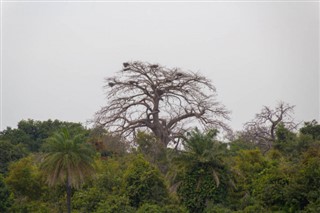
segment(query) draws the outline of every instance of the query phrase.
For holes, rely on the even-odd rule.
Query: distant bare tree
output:
[[[273,109],[269,107],[264,106],[261,112],[257,114],[253,120],[249,122],[245,123],[244,127],[245,131],[242,134],[242,138],[257,145],[262,148],[264,152],[269,151],[276,139],[276,130],[279,124],[283,124],[287,129],[291,130],[296,129],[297,125],[294,121],[291,115],[293,114],[295,106],[291,106],[291,105],[281,102]]]
[[[215,99],[216,91],[210,80],[196,73],[188,72],[184,71],[179,68],[167,68],[157,64],[152,64],[136,61],[123,63],[123,67],[116,77],[107,78],[106,92],[108,102],[106,106],[101,108],[95,115],[95,124],[104,126],[113,132],[121,134],[125,137],[135,134],[138,130],[151,130],[156,137],[160,139],[161,143],[166,146],[171,142],[175,142],[179,138],[192,126],[200,124],[206,128],[215,128],[229,130],[224,121],[229,119],[229,112]]]

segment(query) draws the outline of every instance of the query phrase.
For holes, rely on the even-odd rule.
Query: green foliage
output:
[[[183,143],[185,150],[181,152],[179,156],[176,158],[176,162],[181,166],[185,168],[184,173],[177,192],[182,203],[187,207],[190,212],[202,212],[205,208],[209,200],[215,203],[224,203],[228,192],[228,187],[229,177],[227,168],[223,161],[223,157],[226,152],[226,145],[213,140],[217,133],[215,130],[204,133],[202,133],[197,129],[188,135],[188,138]]]
[[[29,151],[34,152],[39,152],[40,148],[45,141],[45,139],[53,135],[57,131],[63,128],[68,128],[72,134],[77,133],[79,134],[80,132],[87,135],[89,134],[89,131],[84,128],[80,123],[64,122],[57,120],[51,121],[53,120],[43,121],[35,121],[31,119],[27,120],[23,120],[18,123],[18,128],[16,129],[8,128],[0,133],[0,140],[7,140],[14,144],[23,144]]]
[[[45,184],[44,185],[42,172],[41,172],[37,163],[37,156],[30,155],[30,156],[21,159],[11,164],[9,168],[8,174],[5,180],[12,193],[12,197],[14,198],[12,205],[9,212],[60,212],[65,209],[60,206],[65,205],[65,201],[60,199],[64,199],[64,195],[61,191],[59,187],[53,189],[49,189]],[[64,185],[62,190],[65,190]]]
[[[138,209],[136,213],[162,213],[162,210],[161,206],[154,204],[146,203],[144,204]]]
[[[252,197],[253,191],[253,181],[258,178],[261,173],[265,170],[271,167],[271,163],[266,157],[262,155],[261,151],[258,148],[253,150],[240,150],[237,155],[229,159],[232,166],[231,167],[232,173],[235,181],[236,189],[229,194],[230,206],[231,209],[242,210],[249,206],[256,205],[256,200]]]
[[[146,203],[145,203],[135,212],[138,213],[187,213],[187,211],[185,208],[174,205],[167,205],[161,206],[156,204]]]
[[[301,156],[302,153],[307,151],[309,148],[319,144],[319,142],[313,138],[312,134],[307,134],[307,129],[310,127],[305,127],[300,130],[301,131],[305,133],[297,135],[296,134],[292,132],[287,129],[282,125],[279,125],[276,132],[277,138],[277,139],[274,144],[274,148],[282,152],[282,154],[289,158],[291,160],[297,162]]]
[[[101,192],[100,189],[99,189],[95,187],[92,187],[86,190],[79,190],[75,192],[72,198],[73,202],[72,201],[73,208],[74,210],[78,210],[81,212],[91,212],[96,210],[98,206],[98,205],[102,200],[106,199],[107,195],[106,194]]]
[[[165,213],[188,213],[187,209],[185,207],[177,205],[171,204],[172,205],[168,205],[162,206],[162,212]]]
[[[190,212],[202,212],[205,208],[209,201],[216,203],[224,203],[228,192],[227,187],[227,182],[226,177],[223,176],[223,171],[220,171],[219,186],[215,179],[215,175],[213,172],[212,168],[208,166],[203,165],[188,171],[183,178],[179,186],[177,191],[178,195],[182,202],[187,208]]]
[[[73,212],[122,212],[126,213],[143,212],[175,213],[198,212],[224,212],[254,213],[259,212],[320,212],[320,141],[318,137],[318,126],[317,122],[307,123],[297,135],[279,124],[276,131],[276,140],[272,149],[264,156],[253,144],[242,140],[230,141],[228,150],[227,145],[216,140],[216,131],[202,132],[196,130],[189,133],[183,142],[184,150],[167,149],[153,136],[140,131],[136,140],[138,148],[130,153],[128,143],[117,137],[112,137],[103,129],[99,137],[94,136],[93,130],[87,130],[78,124],[56,121],[39,122],[30,120],[20,122],[17,129],[8,129],[0,133],[0,169],[4,176],[0,176],[0,212],[66,212],[65,200],[66,176],[70,174],[75,177],[69,179],[77,189],[71,193]],[[90,141],[101,154],[100,159],[86,141]],[[55,131],[68,124],[72,125],[69,130]],[[56,187],[48,188],[44,181],[45,179]],[[46,144],[40,149],[36,147],[46,141]],[[28,157],[26,147],[32,151]],[[46,151],[41,156],[38,150]],[[164,179],[159,169],[166,175]],[[94,178],[85,178],[92,176],[95,169]],[[94,144],[100,140],[101,144]]]
[[[20,200],[21,201],[16,201],[12,207],[10,208],[10,212],[29,213],[29,212],[36,213],[50,213],[55,211],[53,210],[49,204],[44,202],[31,200],[32,201],[28,201]]]
[[[278,125],[276,131],[276,140],[274,143],[274,148],[289,154],[289,153],[291,154],[296,151],[296,135],[288,129],[286,128],[284,124],[282,124],[282,123]]]
[[[97,162],[96,161],[97,168],[99,171],[97,172],[96,177],[94,183],[98,189],[99,188],[102,191],[106,191],[109,193],[117,193],[121,190],[123,179],[125,169],[126,170],[127,166],[127,162],[130,162],[131,158],[127,157],[125,157],[118,159],[108,158],[108,160],[101,160]]]
[[[230,148],[229,149],[228,154],[234,156],[236,156],[238,153],[239,152],[243,150],[252,150],[257,148],[257,146],[250,142],[245,141],[238,139],[234,141],[232,141],[228,144]]]
[[[309,206],[312,210],[314,206],[318,201],[319,196],[320,198],[320,162],[320,146],[311,146],[307,151],[302,153],[301,159],[298,160],[300,161],[289,169],[293,170],[290,176],[290,183],[286,191],[286,203],[287,209],[291,212],[296,212],[300,210],[306,211],[308,212]]]
[[[273,211],[274,210],[280,210],[285,206],[286,200],[286,190],[288,186],[289,188],[289,177],[284,173],[282,169],[280,169],[277,167],[273,167],[271,168],[263,171],[255,181],[254,180],[253,187],[253,196],[260,200],[264,203],[265,206],[272,206]]]
[[[65,193],[66,189],[65,185],[57,185],[56,187],[50,188],[47,185],[43,180],[42,185],[46,187],[46,190],[42,194],[41,201],[46,204],[51,211],[52,212],[66,212],[66,200],[65,202],[66,197]]]
[[[252,205],[247,205],[249,206],[245,207],[243,211],[239,211],[245,213],[250,213],[265,212],[269,212],[261,205],[262,204],[256,203]]]
[[[310,203],[303,209],[302,213],[319,213],[320,211],[320,198],[315,201]]]
[[[96,212],[99,213],[120,213],[118,212],[125,213],[134,213],[135,211],[135,207],[134,209],[131,205],[130,207],[130,202],[128,198],[124,196],[112,195],[110,196],[108,196],[107,199],[99,203],[98,207]]]
[[[217,155],[222,154],[220,153],[226,150],[221,151],[222,144],[221,144],[213,139],[217,134],[217,130],[211,130],[204,134],[202,133],[197,129],[195,129],[195,130],[188,134],[188,138],[183,143],[184,148],[185,150],[184,154],[188,158],[194,160],[190,163],[206,163],[210,162],[211,163],[214,161],[220,160]]]
[[[301,185],[303,185],[303,189],[301,192],[305,197],[308,202],[308,203],[312,203],[317,202],[317,201],[320,196],[320,145],[311,148],[306,152],[305,152],[301,161],[299,175],[297,178],[297,183]]]
[[[183,143],[184,150],[180,152],[180,154],[175,158],[175,162],[181,166],[185,168],[192,169],[200,164],[207,164],[214,168],[220,168],[220,169],[224,168],[222,157],[225,155],[227,148],[226,150],[227,145],[214,140],[215,135],[216,137],[217,131],[215,130],[211,130],[206,133],[202,133],[197,129],[188,134],[188,137]]]
[[[0,141],[0,173],[6,174],[4,173],[6,173],[8,169],[9,163],[17,160],[27,155],[27,151],[26,150],[21,144],[15,145],[11,143],[8,141]]]
[[[278,125],[276,131],[276,137],[278,142],[283,143],[293,141],[295,140],[296,135],[287,128],[286,129],[285,125],[282,123]]]
[[[44,190],[44,188],[41,183],[41,174],[38,167],[34,162],[33,156],[28,156],[17,161],[13,163],[9,166],[9,170],[8,175],[5,179],[6,182],[16,197],[20,196],[29,198],[30,199],[40,199],[41,195]]]
[[[308,135],[300,134],[297,140],[296,150],[298,153],[300,157],[301,153],[308,151],[308,149],[314,146],[318,146],[316,145],[319,144],[320,141],[315,141],[312,137],[311,135]]]
[[[303,134],[312,136],[312,138],[316,140],[320,140],[320,124],[316,123],[318,122],[314,120],[310,122],[305,122],[304,125],[305,126],[300,129],[300,132]]]
[[[129,155],[121,157],[109,157],[106,161],[104,158],[100,159],[96,159],[95,163],[96,169],[96,174],[94,179],[88,180],[83,187],[75,192],[72,198],[73,200],[73,209],[82,212],[95,212],[99,208],[100,212],[106,211],[110,212],[117,211],[115,206],[118,205],[115,203],[119,197],[119,200],[124,202],[124,198],[129,202],[127,198],[124,197],[124,193],[122,191],[122,187],[124,172],[127,168],[128,162],[131,162],[132,157]],[[104,207],[109,205],[114,207],[106,209]],[[119,203],[119,207],[120,208],[123,203]],[[128,203],[128,209],[131,208]]]
[[[236,163],[235,167],[241,175],[242,177],[243,175],[245,179],[252,179],[252,180],[261,172],[266,168],[269,167],[269,163],[267,159],[263,156],[260,150],[256,149],[254,150],[246,150],[240,151],[238,156],[235,157],[235,161]]]
[[[12,194],[7,186],[7,185],[4,181],[4,179],[2,175],[0,173],[0,212],[8,212],[8,210],[11,206],[13,202],[13,198]]]
[[[34,142],[32,139],[32,137],[22,130],[20,129],[13,129],[9,127],[7,129],[2,131],[0,134],[0,140],[4,140],[9,141],[13,144],[17,145],[18,144],[22,144],[27,148],[29,149],[30,147]]]
[[[207,207],[204,209],[204,213],[232,213],[233,211],[224,206],[220,204],[209,203],[208,205],[207,203]]]
[[[271,166],[271,163],[264,157],[259,149],[256,149],[252,150],[244,150],[240,151],[238,155],[233,159],[235,163],[233,168],[235,172],[239,176],[237,180],[239,182],[244,181],[241,183],[248,187],[245,187],[246,190],[250,190],[250,186],[253,180],[255,180],[260,173]]]
[[[142,153],[147,160],[151,163],[157,166],[162,173],[165,174],[168,170],[168,164],[169,164],[166,153],[166,147],[154,136],[145,132],[138,132],[136,139],[136,143],[138,144],[138,152]]]
[[[138,207],[144,203],[148,203],[161,204],[165,203],[168,198],[168,192],[166,186],[159,170],[157,169],[144,159],[142,155],[138,155],[135,159],[133,159],[125,173],[124,178],[124,189],[125,195],[129,198],[131,206]]]

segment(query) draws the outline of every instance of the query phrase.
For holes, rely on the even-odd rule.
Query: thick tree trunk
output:
[[[154,126],[156,127],[151,129],[154,134],[160,141],[162,145],[166,148],[170,141],[170,139],[168,135],[169,134],[162,129],[164,129],[160,124],[159,122],[158,124]]]
[[[69,177],[67,177],[66,185],[67,199],[67,212],[70,213],[71,213],[71,188],[70,184]]]

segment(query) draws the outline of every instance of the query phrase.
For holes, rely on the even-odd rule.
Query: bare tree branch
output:
[[[245,131],[241,134],[243,138],[248,141],[256,144],[262,148],[265,153],[270,150],[272,146],[276,139],[276,130],[279,124],[283,124],[287,129],[291,130],[296,129],[297,125],[294,121],[291,115],[294,113],[294,106],[288,104],[281,102],[273,109],[269,107],[264,106],[260,113],[256,114],[255,118],[251,121],[244,124]]]
[[[229,113],[224,106],[215,100],[216,90],[210,80],[196,73],[187,72],[177,68],[170,69],[159,65],[136,61],[123,63],[123,67],[118,74],[118,76],[106,79],[107,84],[105,86],[108,102],[106,106],[101,108],[95,115],[95,124],[105,126],[111,131],[122,134],[126,136],[133,134],[139,129],[150,130],[158,137],[165,146],[179,138],[188,128],[192,124],[195,126],[200,124],[205,128],[213,128],[229,130],[229,128],[224,121],[229,119]]]

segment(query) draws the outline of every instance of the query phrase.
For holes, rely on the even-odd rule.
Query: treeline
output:
[[[74,183],[79,183],[72,186],[70,207],[73,212],[139,212],[161,213],[210,212],[320,212],[320,126],[316,121],[308,122],[297,131],[290,130],[280,123],[275,130],[275,140],[268,151],[238,134],[228,144],[217,140],[217,130],[203,132],[196,129],[186,133],[181,143],[183,148],[168,148],[149,132],[139,132],[132,143],[103,129],[88,129],[77,123],[47,120],[47,121],[21,120],[16,129],[8,128],[0,133],[0,212],[67,212],[67,201],[66,178],[61,177],[61,181],[48,179],[59,172],[62,176],[64,165],[82,165],[80,160],[71,161],[71,163],[64,158],[52,166],[62,163],[60,169],[50,173],[48,156],[58,157],[57,153],[63,153],[67,156],[82,154],[84,162],[90,163],[94,170],[89,170],[87,166],[78,167],[74,170],[68,170],[68,175],[75,174]],[[63,142],[61,147],[52,147],[59,140]],[[77,178],[87,171],[91,171],[83,176],[83,181]],[[84,150],[88,150],[87,158]]]

